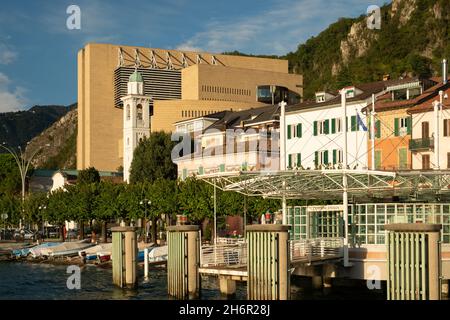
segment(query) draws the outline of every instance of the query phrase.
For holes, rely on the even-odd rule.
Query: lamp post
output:
[[[42,219],[42,237],[44,241],[45,237],[45,229],[44,225],[45,223],[43,217]],[[38,208],[40,212],[41,211],[42,213],[42,211],[47,209],[48,208],[44,205],[40,205]]]
[[[140,201],[140,205],[143,205],[144,207],[144,221],[145,237],[145,242],[148,243],[148,238],[147,221],[147,206],[151,206],[151,200],[145,199],[144,199]]]
[[[22,219],[24,215],[24,210],[25,190],[26,176],[30,165],[33,159],[42,148],[37,148],[31,155],[28,159],[25,156],[25,154],[20,146],[19,146],[17,151],[10,147],[6,146],[6,142],[1,142],[0,147],[1,147],[13,156],[19,168],[19,172],[21,177],[22,190],[21,194],[22,202],[22,213],[19,222],[19,228],[22,229]],[[46,144],[47,147],[51,145]]]

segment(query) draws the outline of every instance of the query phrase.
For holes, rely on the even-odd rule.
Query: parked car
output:
[[[47,234],[49,238],[59,238],[60,234],[59,228],[50,228],[48,229],[47,230]]]
[[[17,240],[34,240],[36,236],[36,234],[34,231],[27,229],[19,229],[15,231],[14,235],[14,239]]]

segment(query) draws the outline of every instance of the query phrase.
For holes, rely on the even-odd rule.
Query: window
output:
[[[443,122],[443,129],[444,135],[445,137],[449,137],[450,135],[450,119],[444,119]]]
[[[450,169],[450,153],[447,153],[447,168]]]
[[[288,163],[287,167],[290,169],[301,166],[301,154],[299,153],[295,154],[288,154]]]
[[[339,149],[334,149],[333,152],[333,165],[338,164],[343,162],[343,151]]]
[[[130,105],[127,105],[126,108],[126,120],[130,120],[131,116],[130,111]]]
[[[301,138],[302,136],[302,124],[300,123],[298,124],[292,124],[287,126],[287,139],[290,139],[294,137]]]
[[[425,121],[426,122],[422,122],[422,128],[421,126],[422,132],[422,139],[426,139],[429,138],[430,134],[429,136],[429,122]]]
[[[422,169],[425,170],[429,170],[430,168],[430,155],[422,155]]]
[[[314,162],[316,166],[321,165],[326,165],[330,164],[329,161],[328,154],[328,150],[324,150],[320,151],[316,151],[315,154],[315,160]]]
[[[143,119],[143,108],[141,104],[138,104],[136,108],[137,112],[137,121],[142,121]]]
[[[314,121],[314,136],[320,135],[329,134],[329,121],[327,118],[326,120],[318,121]]]
[[[399,168],[405,170],[403,169],[407,169],[408,164],[407,157],[407,148],[399,148]]]
[[[411,134],[411,119],[410,117],[407,117],[403,118],[395,118],[394,121],[394,132],[395,136],[404,136],[408,134]]]
[[[352,89],[348,89],[346,92],[346,98],[353,98],[355,95],[355,91],[353,87]]]
[[[316,94],[316,102],[318,103],[325,102],[325,95],[324,93],[322,94]]]
[[[380,150],[375,150],[375,167],[376,169],[380,169],[382,164],[381,161],[382,163],[382,151]]]

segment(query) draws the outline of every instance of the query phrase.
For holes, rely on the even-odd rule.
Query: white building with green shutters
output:
[[[343,146],[344,142],[343,109],[341,103],[341,96],[337,93],[317,92],[315,101],[304,102],[299,104],[286,107],[285,125],[286,129],[286,168],[293,169],[339,168],[343,161]],[[379,95],[385,90],[387,82],[381,82],[368,83],[355,86],[347,87],[346,102],[348,131],[347,137],[348,145],[348,164],[350,168],[366,169],[368,165],[368,136],[370,128],[369,121],[370,116],[366,116],[361,110],[372,103],[372,94]]]

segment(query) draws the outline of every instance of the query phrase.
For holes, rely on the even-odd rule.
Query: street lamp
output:
[[[19,222],[19,228],[22,229],[22,220],[24,213],[25,188],[25,186],[27,173],[30,165],[33,159],[36,155],[42,148],[37,148],[31,155],[28,159],[25,157],[25,153],[19,145],[18,152],[12,148],[6,146],[6,142],[1,142],[0,147],[2,148],[13,156],[19,168],[21,178],[22,190],[22,213]],[[50,144],[46,144],[45,146],[50,146]]]
[[[140,201],[140,205],[144,205],[144,212],[145,210],[144,219],[145,237],[145,242],[148,243],[148,237],[147,220],[147,206],[151,206],[151,200],[149,200],[145,198],[146,199],[144,199]]]
[[[42,219],[42,238],[45,239],[45,229],[44,225],[45,225],[44,219]],[[45,210],[48,208],[44,205],[40,205],[38,208],[40,211]]]

